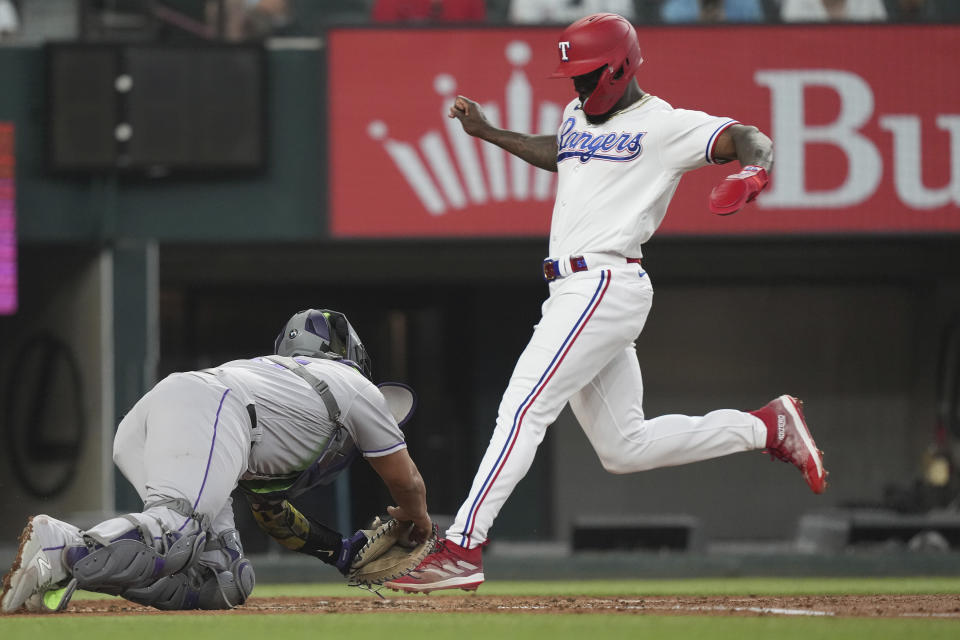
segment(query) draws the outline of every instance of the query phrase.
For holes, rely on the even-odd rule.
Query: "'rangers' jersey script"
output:
[[[641,257],[641,247],[653,234],[660,224],[683,173],[718,161],[713,159],[714,146],[721,133],[737,121],[713,116],[700,111],[675,109],[665,101],[652,95],[648,95],[600,124],[588,123],[577,98],[565,107],[558,135],[558,191],[553,212],[550,241],[550,255],[558,256],[587,253],[607,253],[629,257]]]

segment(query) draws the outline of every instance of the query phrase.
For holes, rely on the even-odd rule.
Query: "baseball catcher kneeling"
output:
[[[370,358],[344,313],[311,309],[294,314],[277,337],[273,355],[228,362],[210,369],[171,374],[140,399],[120,423],[114,442],[113,460],[144,501],[144,511],[114,517],[85,530],[46,515],[31,516],[20,536],[18,554],[3,581],[0,603],[3,613],[63,611],[77,588],[121,596],[131,601],[165,610],[233,608],[244,603],[255,588],[255,570],[245,555],[234,521],[231,492],[240,486],[260,527],[284,546],[313,556],[337,568],[354,585],[375,585],[405,574],[432,550],[437,535],[427,512],[424,482],[408,452],[401,428],[413,412],[414,396],[409,387],[396,383],[372,384]],[[290,502],[298,495],[335,479],[358,455],[365,458],[382,479],[397,505],[386,508],[391,518],[346,536],[306,516]]]

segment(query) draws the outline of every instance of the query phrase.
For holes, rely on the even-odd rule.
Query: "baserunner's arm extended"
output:
[[[458,96],[450,109],[449,117],[459,119],[465,132],[472,136],[477,137],[500,147],[514,155],[537,167],[553,172],[557,172],[557,136],[526,134],[494,127],[486,118],[479,104],[463,96]]]

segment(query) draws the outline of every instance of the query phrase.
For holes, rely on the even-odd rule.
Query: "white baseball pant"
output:
[[[638,265],[629,263],[575,273],[550,283],[550,295],[542,307],[542,317],[517,363],[500,404],[496,426],[469,493],[445,537],[469,549],[483,544],[501,507],[530,468],[540,442],[567,402],[570,406],[606,470],[620,474],[689,463],[765,446],[766,429],[761,420],[745,412],[731,409],[714,411],[700,417],[671,415],[645,420],[642,406],[643,384],[634,344],[645,323],[652,304],[653,290],[648,274]]]

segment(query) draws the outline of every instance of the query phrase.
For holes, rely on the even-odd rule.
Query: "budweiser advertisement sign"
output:
[[[710,188],[739,165],[711,166],[685,175],[657,235],[681,235],[827,233],[960,232],[960,83],[954,80],[960,55],[960,26],[829,25],[813,26],[639,29],[645,61],[638,76],[640,87],[680,108],[698,109],[758,126],[774,140],[776,161],[771,184],[754,205],[731,217],[713,216],[706,207]],[[532,167],[496,147],[468,137],[446,113],[455,95],[463,94],[481,103],[488,118],[499,126],[522,132],[556,135],[564,105],[574,97],[571,81],[547,79],[556,64],[559,29],[553,28],[505,29],[333,30],[329,39],[330,230],[334,237],[545,236],[548,232],[557,175]]]

